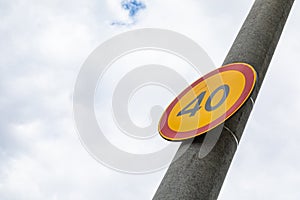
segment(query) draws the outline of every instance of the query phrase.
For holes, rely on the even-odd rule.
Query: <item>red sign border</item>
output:
[[[245,102],[249,97],[255,85],[256,79],[256,73],[253,67],[246,63],[233,63],[226,65],[215,70],[207,74],[201,78],[197,80],[183,91],[182,93],[178,95],[168,107],[163,114],[161,118],[158,126],[160,135],[164,138],[168,140],[175,141],[180,141],[198,136],[214,128],[219,125],[225,121],[235,113]],[[246,80],[246,83],[243,91],[240,97],[231,108],[230,108],[220,117],[209,124],[200,128],[190,131],[183,132],[175,131],[170,128],[168,124],[168,118],[171,111],[176,104],[184,95],[201,82],[216,74],[226,71],[231,71],[229,70],[233,70],[241,72],[244,76]]]

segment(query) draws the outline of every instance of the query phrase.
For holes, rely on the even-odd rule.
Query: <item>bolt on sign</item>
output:
[[[249,97],[254,87],[256,80],[256,73],[253,67],[245,63],[232,63],[217,69],[209,73],[196,81],[182,92],[179,96],[175,98],[165,111],[162,116],[159,123],[159,132],[162,137],[168,140],[179,141],[191,138],[203,134],[221,124],[236,112],[245,102]]]

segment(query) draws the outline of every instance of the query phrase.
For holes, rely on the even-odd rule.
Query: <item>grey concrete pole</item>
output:
[[[281,34],[286,21],[294,1],[295,0],[256,0],[236,39],[231,48],[224,62],[226,64],[236,62],[243,62],[248,63],[253,66],[256,70],[258,77],[257,83],[251,97],[242,107],[239,111],[226,121],[220,137],[217,143],[209,154],[203,158],[199,158],[198,154],[205,135],[201,135],[195,139],[182,156],[171,164],[158,189],[153,199],[158,200],[213,200],[217,199],[226,175],[234,155],[252,109],[254,103],[262,84],[265,75]],[[178,151],[184,149],[185,143],[183,143]]]

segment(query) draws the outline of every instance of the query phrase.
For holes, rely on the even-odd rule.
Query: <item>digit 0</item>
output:
[[[227,85],[222,85],[212,92],[205,105],[205,109],[208,111],[213,111],[220,107],[225,101],[229,93],[229,86]],[[214,106],[211,105],[212,100],[216,94],[220,91],[223,90],[223,95],[220,101]]]

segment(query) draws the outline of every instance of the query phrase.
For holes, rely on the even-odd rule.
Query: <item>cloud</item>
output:
[[[204,47],[217,64],[221,64],[251,6],[252,1],[199,1],[193,0],[181,1],[177,0],[147,1],[147,11],[140,15],[141,11],[134,11],[134,5],[127,9],[122,8],[120,0],[96,1],[91,0],[83,1],[25,1],[13,0],[0,2],[1,19],[0,28],[0,55],[0,94],[0,199],[37,200],[41,199],[50,200],[62,199],[66,200],[107,199],[151,199],[163,176],[165,171],[139,176],[118,173],[101,165],[91,157],[81,145],[75,130],[72,113],[72,93],[75,80],[81,65],[89,54],[98,44],[123,30],[109,28],[105,22],[115,19],[126,20],[130,19],[130,8],[139,22],[135,24],[135,28],[148,27],[165,28],[180,32],[192,38]],[[276,52],[261,92],[221,193],[220,199],[299,199],[298,187],[300,183],[299,169],[300,165],[298,157],[299,147],[298,121],[300,109],[300,100],[299,67],[297,67],[299,51],[299,28],[298,24],[300,17],[299,4],[295,3],[293,11]]]
[[[0,67],[0,110],[1,114],[0,121],[0,199],[7,200],[13,199],[24,200],[51,200],[62,199],[66,200],[107,199],[131,199],[135,196],[140,199],[144,196],[150,196],[153,191],[149,188],[156,184],[163,172],[139,177],[121,174],[105,167],[93,159],[87,152],[81,144],[74,126],[72,111],[72,93],[75,80],[81,65],[89,54],[99,43],[112,35],[114,31],[104,29],[106,19],[108,15],[102,12],[99,16],[98,12],[106,5],[90,1],[69,1],[65,2],[55,1],[47,2],[36,1],[24,2],[16,0],[8,2],[1,2],[0,13],[3,20],[0,26],[1,56]],[[138,191],[130,190],[131,185],[139,185],[135,187]],[[146,176],[148,181],[144,182]]]

